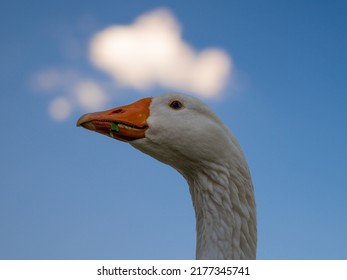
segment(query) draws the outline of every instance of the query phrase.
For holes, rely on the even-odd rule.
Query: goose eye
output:
[[[177,100],[173,100],[169,102],[169,107],[175,110],[178,110],[183,108],[183,105],[181,101]]]

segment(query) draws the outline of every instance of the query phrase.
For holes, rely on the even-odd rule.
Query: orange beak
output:
[[[145,137],[145,133],[148,128],[147,119],[150,113],[149,108],[152,98],[144,98],[131,104],[101,112],[86,114],[80,117],[77,122],[77,126],[81,126],[85,128],[125,142],[131,141]]]

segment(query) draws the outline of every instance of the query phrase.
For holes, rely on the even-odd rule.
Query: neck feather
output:
[[[192,176],[186,178],[189,184],[196,217],[197,244],[196,249],[196,259],[255,259],[256,255],[256,222],[255,203],[252,184],[248,168],[247,166],[239,167],[214,164],[210,162]]]

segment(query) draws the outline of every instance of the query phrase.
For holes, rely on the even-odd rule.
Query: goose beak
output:
[[[81,126],[87,129],[103,134],[112,138],[126,142],[146,137],[145,133],[148,128],[147,119],[150,113],[149,108],[152,98],[144,98],[131,104],[108,110],[101,112],[91,113],[83,115],[77,120],[77,127]]]

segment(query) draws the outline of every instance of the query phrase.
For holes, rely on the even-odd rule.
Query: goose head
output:
[[[188,176],[202,164],[208,161],[215,162],[225,162],[225,157],[231,157],[226,151],[234,150],[236,158],[241,151],[236,140],[213,112],[204,104],[199,100],[191,96],[180,94],[172,93],[149,98],[145,98],[137,101],[131,104],[100,112],[83,115],[78,121],[77,125],[121,141],[128,142],[134,147],[164,163],[172,166],[185,176]]]

